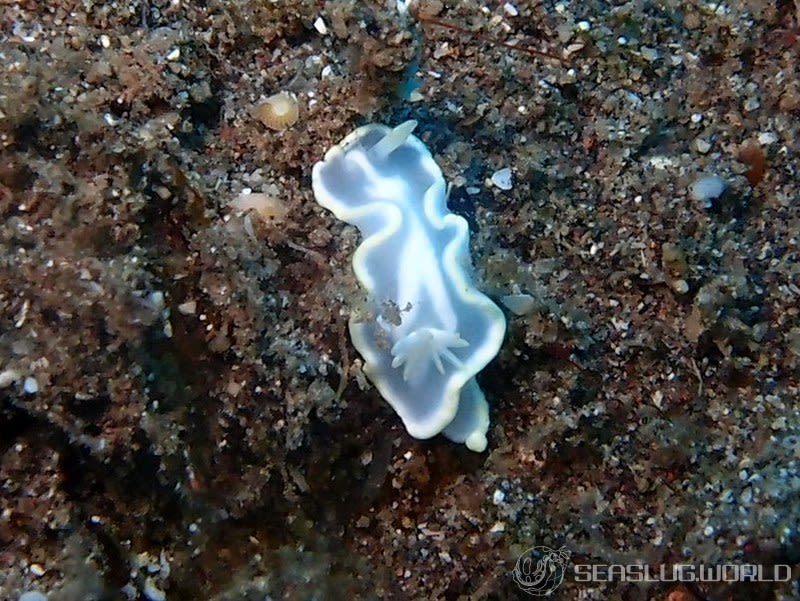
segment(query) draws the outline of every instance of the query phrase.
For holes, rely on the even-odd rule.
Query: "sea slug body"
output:
[[[489,424],[488,404],[474,376],[496,356],[505,334],[505,319],[501,310],[474,286],[469,275],[468,225],[462,217],[450,213],[446,206],[446,184],[441,171],[423,142],[411,134],[416,124],[411,120],[393,129],[376,123],[359,128],[334,147],[313,167],[312,184],[317,202],[360,230],[364,240],[353,255],[353,267],[357,278],[367,293],[374,316],[363,321],[352,317],[349,326],[352,342],[364,359],[364,372],[401,418],[409,434],[422,440],[440,433],[474,451],[485,451]],[[399,309],[392,318],[384,314],[386,305]]]

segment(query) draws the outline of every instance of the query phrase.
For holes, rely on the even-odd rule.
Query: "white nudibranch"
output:
[[[359,128],[334,147],[313,167],[312,182],[316,202],[359,229],[364,239],[353,255],[354,274],[366,291],[374,316],[363,321],[352,317],[349,326],[352,342],[364,359],[364,372],[402,419],[408,432],[416,438],[429,438],[440,433],[476,452],[486,450],[489,423],[488,404],[474,376],[495,357],[503,340],[506,324],[502,311],[473,285],[469,273],[468,225],[462,217],[450,213],[446,206],[446,184],[441,171],[423,142],[411,134],[417,122],[409,121],[393,129],[375,123]],[[385,319],[381,311],[386,306],[403,307],[397,319]]]

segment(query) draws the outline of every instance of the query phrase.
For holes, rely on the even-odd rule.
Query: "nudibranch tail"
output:
[[[401,146],[413,132],[417,125],[417,120],[408,120],[389,131],[384,137],[368,150],[368,153],[378,159],[384,159],[395,150]]]

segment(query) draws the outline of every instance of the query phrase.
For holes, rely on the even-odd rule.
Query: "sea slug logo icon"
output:
[[[569,559],[569,553],[564,546],[557,550],[542,546],[537,546],[528,550],[519,557],[513,571],[513,579],[523,591],[535,596],[546,596],[551,594],[563,581],[566,564]]]

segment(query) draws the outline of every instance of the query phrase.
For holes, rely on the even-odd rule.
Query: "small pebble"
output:
[[[694,142],[694,147],[695,145],[696,150],[702,154],[708,153],[711,148],[711,144],[707,141],[701,138],[697,138]]]
[[[36,394],[39,390],[39,386],[37,380],[30,376],[24,379],[23,389],[26,393],[31,394]]]
[[[686,280],[680,279],[671,282],[671,285],[674,291],[679,294],[686,294],[689,290],[689,286]]]
[[[656,49],[643,46],[640,50],[641,55],[646,61],[650,62],[654,62],[659,59],[659,54]]]
[[[773,132],[763,132],[758,135],[758,140],[761,145],[769,145],[774,143],[778,141],[778,136]]]
[[[196,301],[187,301],[178,305],[178,310],[181,314],[186,315],[193,315],[196,311],[197,305]]]
[[[43,594],[37,591],[29,591],[21,594],[17,601],[47,601],[47,597]]]
[[[490,528],[489,532],[492,534],[499,534],[505,532],[505,523],[503,522],[498,521]]]
[[[166,601],[166,596],[165,592],[158,588],[155,583],[151,578],[146,578],[144,586],[142,592],[148,601]]]
[[[744,110],[747,112],[751,112],[757,110],[760,106],[760,101],[756,97],[751,97],[746,100],[744,104]]]

